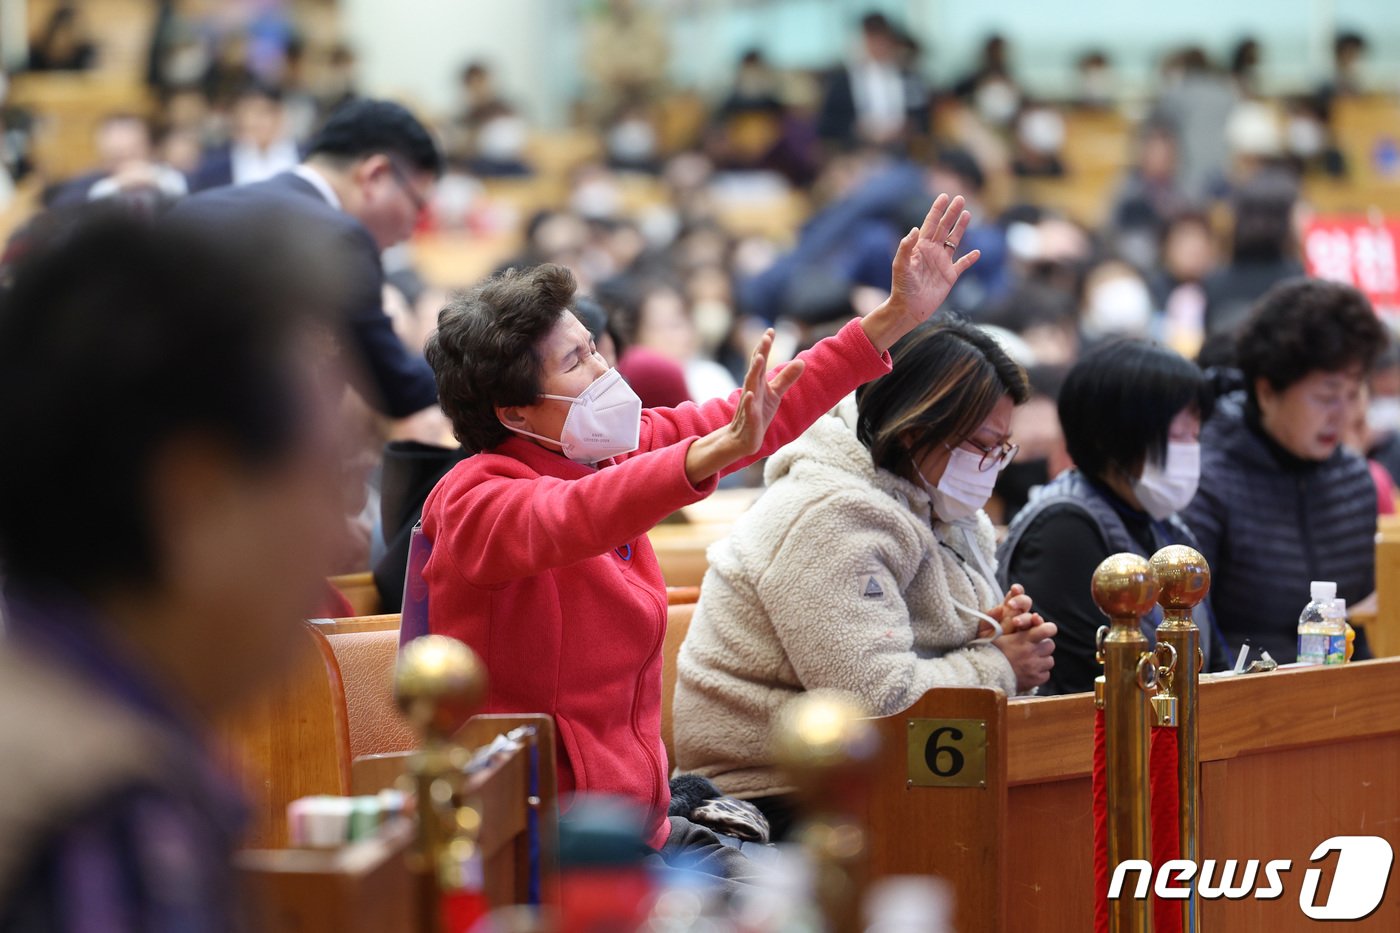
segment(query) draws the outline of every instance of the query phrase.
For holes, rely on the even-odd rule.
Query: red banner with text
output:
[[[1303,234],[1303,253],[1307,272],[1312,276],[1353,285],[1367,295],[1381,314],[1400,315],[1400,220],[1374,221],[1360,216],[1318,216],[1308,223]]]

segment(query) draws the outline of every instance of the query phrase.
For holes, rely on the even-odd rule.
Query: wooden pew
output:
[[[479,748],[522,726],[534,730],[527,749],[496,767],[472,785],[480,797],[481,811],[491,817],[489,825],[484,823],[479,841],[482,849],[486,894],[494,908],[525,903],[530,886],[532,847],[530,819],[534,817],[539,838],[550,842],[539,847],[541,862],[537,869],[545,880],[556,875],[555,846],[558,806],[555,733],[552,717],[538,714],[484,714],[472,717],[454,737],[457,742],[466,748]],[[408,768],[411,751],[361,757],[352,764],[355,793],[370,793],[396,785]],[[531,754],[537,754],[537,783],[531,785]]]
[[[673,723],[674,696],[678,673],[678,654],[687,634],[694,614],[695,606],[694,602],[670,605],[668,609],[667,629],[663,646],[662,701],[661,732],[669,766],[668,773],[674,772],[676,765],[673,738],[674,734]]]
[[[372,616],[380,613],[381,603],[379,593],[374,581],[372,571],[339,575],[329,578],[330,584],[341,593],[349,603],[355,616]]]
[[[328,637],[314,626],[305,623],[300,630],[303,637],[292,647],[299,655],[288,676],[216,727],[214,752],[242,788],[251,805],[250,824],[245,845],[278,848],[286,845],[285,805],[294,799],[311,794],[348,795],[351,785],[350,729],[339,665]]]
[[[728,535],[735,521],[748,509],[761,493],[762,489],[736,489],[719,492],[676,513],[648,533],[668,587],[699,587],[708,567],[706,552],[710,545]]]
[[[1400,525],[1393,516],[1383,516],[1377,537],[1375,575],[1377,594],[1377,610],[1375,616],[1364,623],[1368,643],[1374,656],[1380,658],[1400,655]]]
[[[991,690],[933,690],[907,712],[875,721],[887,747],[868,814],[873,874],[934,873],[949,879],[957,893],[957,929],[966,933],[1033,930],[1037,933],[1080,933],[1093,927],[1091,768],[1094,709],[1091,695],[1007,700]],[[1283,896],[1275,900],[1208,900],[1202,906],[1202,929],[1287,931],[1313,929],[1297,904],[1312,848],[1335,835],[1377,835],[1400,847],[1400,658],[1356,663],[1341,669],[1289,668],[1264,675],[1202,677],[1200,718],[1202,859],[1291,859]],[[908,784],[911,774],[927,778],[928,754],[945,771],[954,763],[949,746],[965,756],[960,775],[980,774],[986,786],[927,787]],[[945,733],[928,747],[929,730],[950,726],[950,718],[986,723],[985,771],[975,766],[974,745]],[[1358,929],[1400,929],[1400,897],[1391,896]]]
[[[331,851],[279,849],[243,851],[237,862],[248,894],[260,908],[256,929],[270,933],[410,933],[418,928],[413,923],[414,888],[405,859],[414,834],[411,822],[401,821],[387,825],[377,839]],[[493,908],[529,903],[532,896],[532,878],[539,877],[541,891],[546,890],[555,873],[557,797],[553,756],[554,742],[552,720],[546,716],[477,716],[465,725],[456,738],[467,748],[480,747],[520,725],[536,730],[525,746],[471,777],[464,794],[478,799],[482,822],[478,839],[483,857],[483,890]],[[386,761],[401,773],[410,757],[407,753],[381,757],[376,770],[387,774]]]
[[[69,73],[23,73],[14,78],[7,103],[33,112],[40,119],[34,143],[34,158],[37,169],[49,181],[65,179],[95,168],[96,161],[95,132],[103,118],[115,113],[149,114],[151,101],[148,89],[138,79],[95,72]]]
[[[706,553],[709,545],[728,535],[729,526],[720,524],[706,525],[663,524],[652,530],[648,535],[655,551],[665,580],[669,587],[700,587],[708,565]]]
[[[314,794],[348,795],[353,791],[352,762],[356,757],[411,749],[416,741],[393,705],[392,672],[397,650],[398,620],[396,615],[305,623],[301,630],[304,637],[297,647],[301,655],[288,676],[222,725],[215,747],[250,799],[253,811],[247,845],[277,847],[286,845],[285,806],[294,799]]]

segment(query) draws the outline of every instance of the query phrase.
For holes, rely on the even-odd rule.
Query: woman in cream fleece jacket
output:
[[[1010,693],[1031,689],[1049,677],[1054,626],[1035,617],[1019,587],[1004,595],[994,581],[994,532],[981,508],[1001,467],[1015,455],[1007,437],[1011,407],[1027,398],[1024,374],[987,335],[966,323],[946,321],[920,328],[894,348],[893,371],[846,400],[770,459],[765,474],[768,489],[724,540],[712,545],[695,617],[680,653],[674,711],[676,751],[680,769],[713,779],[726,793],[756,801],[782,824],[786,786],[767,755],[770,724],[782,704],[807,689],[836,688],[852,692],[879,716],[901,711],[934,686],[992,686]],[[993,641],[993,619],[1006,632]]]

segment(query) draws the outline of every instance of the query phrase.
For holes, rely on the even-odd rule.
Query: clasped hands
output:
[[[1002,634],[992,642],[1006,656],[1016,675],[1018,692],[1024,692],[1047,682],[1053,665],[1054,637],[1058,627],[1052,622],[1046,622],[1039,614],[1032,611],[1033,602],[1020,584],[1014,584],[1001,604],[986,610],[986,614],[997,621],[1002,627]],[[977,638],[988,638],[996,635],[992,624],[982,621],[979,626]]]

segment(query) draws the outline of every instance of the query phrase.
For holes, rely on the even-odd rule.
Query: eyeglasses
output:
[[[390,169],[397,184],[413,203],[416,213],[421,215],[427,208],[428,202],[413,186],[406,172],[396,160],[390,158],[389,163]]]
[[[1019,451],[1019,445],[1006,443],[990,447],[984,446],[970,438],[964,442],[982,453],[978,468],[980,472],[1003,469],[1012,462]],[[955,448],[945,444],[950,451]]]

